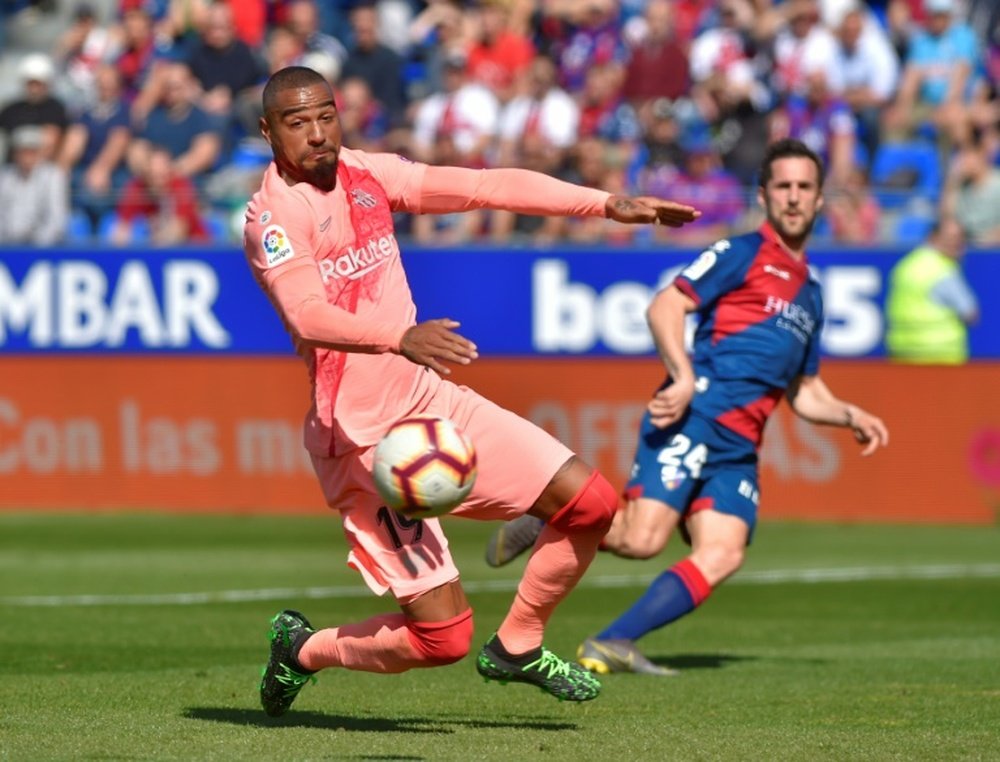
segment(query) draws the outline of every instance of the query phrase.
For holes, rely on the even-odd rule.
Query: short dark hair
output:
[[[819,186],[822,187],[825,179],[825,168],[821,159],[816,153],[800,140],[792,138],[784,138],[769,145],[766,149],[759,174],[759,187],[764,188],[773,176],[772,168],[774,162],[780,159],[794,157],[800,157],[809,159],[814,163],[817,169]]]
[[[310,87],[317,84],[329,86],[327,80],[319,73],[311,68],[300,66],[290,66],[279,70],[270,76],[263,90],[262,101],[265,116],[276,107],[277,94],[286,90]]]

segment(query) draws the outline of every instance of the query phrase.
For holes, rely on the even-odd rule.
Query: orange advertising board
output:
[[[304,366],[295,358],[217,357],[72,357],[62,356],[4,358],[0,375],[0,509],[51,508],[165,509],[191,511],[321,511],[322,499],[301,441],[301,423],[309,402]],[[835,393],[883,416],[891,430],[891,447],[870,458],[860,458],[854,441],[843,429],[809,426],[783,404],[767,427],[762,454],[761,517],[887,522],[994,523],[1000,511],[1000,365],[993,362],[952,367],[910,367],[870,361],[827,361],[822,374]],[[621,485],[625,479],[644,402],[663,374],[656,359],[492,359],[456,371],[454,378],[546,428]]]

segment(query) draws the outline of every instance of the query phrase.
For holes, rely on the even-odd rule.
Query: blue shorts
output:
[[[625,493],[628,498],[642,497],[662,502],[685,516],[697,511],[708,509],[735,516],[746,522],[752,535],[755,526],[760,492],[756,449],[753,443],[719,424],[697,415],[689,410],[681,420],[663,430],[652,425],[648,411],[643,417],[636,454]]]

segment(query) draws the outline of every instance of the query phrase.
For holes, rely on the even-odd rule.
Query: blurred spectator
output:
[[[340,120],[343,144],[349,148],[375,152],[386,151],[386,137],[389,131],[389,120],[385,109],[375,100],[367,83],[361,78],[351,77],[342,80],[336,94],[337,109]]]
[[[22,96],[8,103],[0,112],[0,128],[8,139],[17,128],[23,126],[36,126],[41,128],[42,142],[40,148],[42,161],[53,161],[59,148],[68,120],[67,111],[62,101],[52,95],[50,90],[55,72],[51,59],[43,54],[29,54],[23,58],[18,67],[18,76],[23,86]]]
[[[885,21],[886,31],[900,61],[905,61],[909,55],[910,43],[914,34],[926,20],[923,11],[923,0],[888,0],[885,7]]]
[[[65,74],[67,106],[79,110],[92,104],[96,96],[96,72],[99,66],[114,59],[118,52],[118,43],[110,30],[99,23],[93,7],[86,2],[76,6],[71,24],[55,43],[53,55],[56,61]]]
[[[694,206],[701,211],[701,217],[689,226],[690,230],[664,230],[654,227],[654,232],[659,239],[680,245],[689,244],[700,246],[730,235],[735,226],[740,225],[746,207],[744,190],[738,179],[723,168],[718,153],[707,132],[697,129],[680,140],[684,158],[680,171],[673,177],[661,175],[657,178],[668,183],[652,182],[641,191]]]
[[[964,142],[967,125],[966,105],[973,94],[974,74],[980,63],[979,49],[973,30],[955,17],[955,0],[925,0],[925,7],[929,15],[925,28],[914,35],[905,64],[898,93],[892,106],[884,113],[884,126],[892,140],[906,140],[923,127],[933,127],[944,144]]]
[[[407,101],[404,85],[403,60],[395,51],[381,43],[378,38],[378,16],[375,4],[362,2],[349,13],[354,40],[342,72],[343,77],[358,77],[366,82],[376,100],[386,109],[391,123],[394,127],[403,123]]]
[[[127,108],[123,98],[120,72],[113,66],[105,63],[95,71],[96,101],[79,115],[68,128],[59,157],[59,165],[70,175],[73,206],[85,212],[94,234],[98,231],[101,218],[114,208],[115,198],[125,181],[127,174],[124,164],[125,153],[131,136]]]
[[[547,51],[557,63],[561,85],[571,94],[575,94],[583,88],[587,72],[594,66],[605,65],[616,66],[623,70],[629,56],[619,21],[618,0],[551,0],[543,5],[543,9],[548,15],[542,19],[542,31],[551,41],[551,50]]]
[[[479,0],[479,11],[476,24],[478,33],[468,50],[468,72],[471,79],[479,82],[493,91],[503,104],[513,98],[516,79],[529,66],[535,55],[534,45],[527,36],[510,28],[510,21],[512,0]]]
[[[546,153],[550,170],[541,170],[551,174],[563,165],[566,153],[577,140],[580,115],[579,108],[574,99],[557,85],[555,64],[549,59],[540,55],[531,64],[529,69],[522,77],[523,94],[517,96],[504,107],[500,116],[499,133],[500,140],[498,164],[505,166],[522,166],[522,153],[528,141],[532,143],[531,148],[536,164],[540,153]]]
[[[461,2],[457,0],[429,0],[425,9],[412,20],[408,31],[412,49],[411,53],[413,78],[409,85],[411,97],[418,99],[443,89],[444,62],[450,57],[465,55],[470,43],[471,31],[467,33],[466,19]]]
[[[692,79],[692,96],[700,119],[711,125],[725,167],[747,185],[755,185],[757,172],[761,163],[769,132],[768,115],[773,99],[757,68],[755,45],[751,33],[754,24],[755,10],[748,0],[722,0],[719,9],[719,25],[707,29],[695,39],[691,49],[690,64]]]
[[[191,181],[175,171],[170,150],[153,145],[140,173],[125,184],[117,210],[117,217],[111,231],[111,241],[118,245],[125,245],[147,237],[154,245],[176,245],[194,241],[203,241],[209,237],[198,207],[198,194]]]
[[[272,74],[277,71],[288,66],[295,65],[304,52],[298,37],[285,27],[277,26],[269,30],[263,54],[268,74]]]
[[[957,220],[945,216],[935,226],[926,242],[903,257],[890,272],[886,305],[887,326],[886,345],[890,359],[901,362],[927,364],[961,364],[968,360],[967,326],[978,321],[979,311],[975,294],[961,272],[960,263],[965,251],[964,233]]]
[[[699,33],[709,26],[705,21],[719,4],[718,0],[673,0],[673,23],[675,39],[685,50],[689,49],[692,42]]]
[[[641,129],[636,112],[631,105],[624,100],[621,90],[622,70],[616,64],[594,64],[587,72],[583,90],[579,95],[580,113],[579,133],[581,137],[599,137],[606,141],[633,146],[641,139]]]
[[[123,10],[121,28],[122,42],[115,63],[122,74],[125,96],[134,117],[143,118],[155,102],[155,91],[144,90],[159,62],[169,51],[170,42],[162,39],[158,40],[154,34],[153,19],[142,5],[135,5]]]
[[[753,21],[753,9],[748,0],[722,0],[719,9],[719,24],[709,28],[697,36],[692,45],[690,55],[690,70],[693,83],[693,95],[706,119],[716,121],[719,110],[726,110],[727,105],[745,102],[760,106],[769,106],[771,98],[765,86],[757,77],[753,60],[753,45],[750,32]]]
[[[807,75],[805,92],[801,95],[796,94],[790,95],[784,106],[772,112],[771,142],[789,137],[801,140],[822,158],[827,167],[829,183],[836,187],[844,184],[851,173],[855,163],[856,133],[856,122],[847,104],[829,91],[824,72],[818,70]]]
[[[676,178],[684,158],[683,150],[680,145],[680,138],[683,128],[677,114],[679,109],[676,103],[664,98],[660,98],[647,105],[640,114],[644,126],[643,139],[634,154],[632,164],[633,185],[636,189],[636,195],[648,195],[650,187],[664,188]]]
[[[674,39],[673,12],[670,0],[649,0],[644,13],[645,31],[643,38],[634,48],[627,67],[623,87],[623,96],[636,108],[640,108],[643,103],[659,97],[674,99],[687,95],[690,87],[688,58],[685,52]]]
[[[157,78],[159,97],[157,104],[138,128],[136,136],[129,147],[127,157],[130,170],[137,176],[144,176],[148,159],[153,145],[163,147],[171,154],[174,174],[196,180],[214,167],[220,155],[221,141],[218,132],[207,114],[196,104],[197,87],[186,64],[172,62],[163,64]]]
[[[320,53],[327,56],[337,64],[338,71],[342,69],[347,57],[347,50],[338,39],[320,30],[320,13],[315,0],[292,0],[285,5],[285,26],[296,37],[303,55],[310,53]]]
[[[199,38],[192,46],[187,58],[189,69],[202,90],[199,104],[206,113],[214,115],[231,127],[233,123],[236,104],[249,96],[257,97],[259,93],[254,89],[265,75],[262,64],[247,44],[237,37],[230,6],[218,1],[207,8]]]
[[[35,125],[21,125],[12,132],[10,143],[12,158],[11,164],[0,167],[0,244],[29,244],[33,246],[52,246],[64,238],[69,221],[68,185],[65,173],[57,166],[43,157],[47,139],[42,128]]]
[[[843,72],[844,84],[843,98],[851,110],[859,126],[858,137],[864,146],[869,161],[874,157],[880,140],[880,114],[893,98],[899,77],[899,60],[884,30],[858,0],[849,0],[844,12],[836,27],[840,66]]]
[[[871,189],[866,171],[861,167],[855,166],[850,171],[845,181],[837,188],[825,194],[826,201],[824,209],[825,216],[829,223],[831,238],[838,243],[855,244],[872,244],[880,240],[882,217],[881,207]]]
[[[226,4],[230,9],[236,36],[253,50],[259,50],[264,43],[267,29],[267,21],[268,9],[271,4],[268,0],[226,0]]]
[[[947,214],[955,217],[973,242],[980,245],[1000,245],[1000,171],[982,134],[976,132],[972,138],[954,157],[948,171],[942,201],[943,210]]]
[[[445,91],[433,94],[417,105],[413,134],[413,147],[416,158],[431,164],[447,164],[480,168],[488,165],[488,151],[497,133],[499,118],[499,104],[496,98],[488,89],[477,83],[468,82],[465,73],[466,59],[454,56],[446,62],[444,81]]]
[[[836,40],[827,28],[819,23],[819,12],[816,0],[788,0],[780,6],[787,21],[779,30],[774,40],[774,68],[773,87],[780,100],[792,94],[803,95],[808,88],[809,75],[819,72],[825,75],[825,81],[832,92],[839,93],[843,88],[842,73],[838,61]]]

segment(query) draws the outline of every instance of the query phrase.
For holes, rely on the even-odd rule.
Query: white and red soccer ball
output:
[[[472,490],[477,474],[477,457],[472,443],[452,421],[441,417],[425,415],[406,418],[395,423],[377,444],[374,457],[373,476],[376,488],[387,505],[409,518],[427,518],[446,514],[462,503]]]

